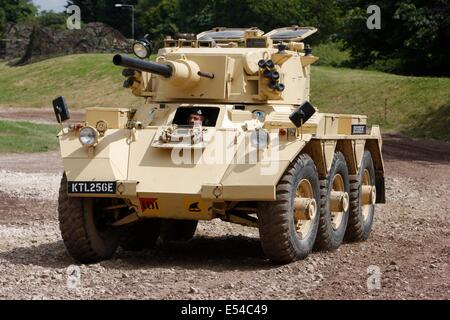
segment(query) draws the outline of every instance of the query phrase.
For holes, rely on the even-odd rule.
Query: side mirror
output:
[[[297,110],[292,113],[289,117],[289,118],[294,125],[298,128],[300,127],[307,121],[315,114],[316,110],[312,104],[307,101],[303,103],[303,104],[299,106]]]
[[[61,96],[53,100],[53,107],[58,124],[59,123],[61,123],[70,119],[70,116],[67,105],[65,101],[64,97]]]

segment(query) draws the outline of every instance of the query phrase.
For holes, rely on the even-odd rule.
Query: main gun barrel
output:
[[[116,54],[113,58],[113,63],[116,65],[143,71],[163,76],[167,78],[171,77],[173,73],[172,67],[166,64],[162,64],[129,57],[124,55]]]

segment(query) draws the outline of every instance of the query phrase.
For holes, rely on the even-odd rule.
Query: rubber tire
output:
[[[164,241],[189,241],[194,237],[198,223],[198,220],[185,220],[167,219],[163,219],[161,227],[161,239]]]
[[[348,224],[345,239],[348,241],[363,241],[367,240],[372,229],[374,216],[375,206],[373,205],[369,214],[368,220],[364,223],[360,202],[361,183],[363,175],[365,169],[368,169],[372,183],[375,183],[375,172],[372,158],[369,151],[365,149],[357,177],[357,179],[351,181],[350,206],[350,212]]]
[[[302,154],[295,159],[290,165],[278,183],[276,190],[276,201],[268,202],[260,202],[258,205],[258,219],[260,238],[263,251],[270,260],[276,263],[285,264],[306,258],[312,250],[316,236],[319,220],[319,213],[316,214],[308,236],[303,240],[298,238],[294,223],[293,206],[296,193],[299,184],[302,179],[307,179],[311,182],[317,205],[320,199],[319,179],[316,167],[312,159],[307,154]]]
[[[92,212],[92,208],[93,198],[81,198],[69,197],[67,191],[67,179],[65,173],[62,178],[59,193],[58,212],[61,235],[68,252],[74,259],[82,263],[95,263],[104,260],[110,259],[114,254],[118,246],[120,236],[119,229],[100,235],[95,225]]]
[[[343,178],[345,191],[350,195],[350,186],[348,168],[345,158],[341,152],[336,152],[333,158],[333,162],[326,178],[320,181],[320,191],[321,195],[320,202],[320,221],[314,250],[319,251],[321,250],[326,251],[336,250],[342,243],[345,235],[350,208],[344,214],[339,228],[335,231],[332,225],[332,220],[330,208],[330,200],[329,202],[333,179],[336,174],[340,174]]]
[[[120,247],[127,251],[141,251],[147,249],[153,249],[159,237],[161,229],[161,219],[145,219],[126,226],[120,242]]]

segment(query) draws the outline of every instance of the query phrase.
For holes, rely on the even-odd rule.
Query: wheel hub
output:
[[[295,218],[298,220],[313,220],[315,217],[317,210],[317,204],[314,198],[306,198],[296,197],[294,201],[295,213]]]
[[[376,202],[376,188],[372,181],[369,171],[365,169],[362,177],[361,184],[360,197],[361,209],[364,221],[367,221],[369,214]]]
[[[309,180],[304,179],[300,181],[294,200],[294,213],[293,211],[294,218],[294,222],[297,233],[299,237],[303,239],[310,231],[313,224],[312,222],[316,216],[317,212],[317,203],[314,197],[314,194],[312,186]]]
[[[332,212],[339,212],[344,211],[345,213],[348,209],[349,205],[349,195],[347,192],[337,191],[331,191],[330,198],[330,208]]]
[[[362,205],[374,205],[376,201],[376,190],[375,186],[369,185],[363,185],[362,187],[361,194],[362,200],[361,198]]]
[[[349,194],[345,190],[345,186],[343,177],[339,174],[336,174],[333,178],[330,188],[331,188],[330,193],[329,203],[332,223],[333,229],[336,230],[341,226],[344,216],[348,210],[349,206]]]

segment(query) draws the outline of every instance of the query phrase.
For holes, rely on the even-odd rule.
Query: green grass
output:
[[[52,101],[56,96],[63,95],[72,108],[82,108],[90,106],[121,107],[142,102],[142,100],[133,97],[130,92],[121,86],[125,79],[121,74],[122,68],[112,65],[112,54],[80,54],[54,58],[20,67],[9,67],[4,63],[0,63],[0,105],[31,107],[50,107]]]
[[[430,78],[399,76],[375,71],[369,71],[339,68],[313,66],[312,70],[311,93],[311,100],[322,112],[347,113],[369,115],[369,123],[380,124],[384,129],[401,131],[413,136],[445,140],[450,140],[450,78]],[[385,105],[386,107],[387,115],[385,120]]]
[[[374,71],[358,70],[343,68],[335,68],[330,66],[341,66],[348,56],[346,52],[341,52],[336,44],[325,45],[315,47],[314,54],[321,57],[322,65],[312,66],[311,100],[322,112],[348,113],[365,114],[369,116],[369,123],[379,123],[383,129],[402,131],[413,136],[450,140],[450,78],[427,78],[400,76]],[[52,99],[59,95],[64,95],[71,108],[83,108],[93,106],[126,107],[137,106],[143,103],[143,99],[134,97],[129,90],[121,87],[124,79],[121,73],[122,69],[112,65],[112,54],[86,54],[60,57],[21,67],[9,67],[0,62],[0,106],[29,107],[41,107],[50,108]],[[387,107],[387,118],[384,117],[385,103]]]
[[[349,60],[350,56],[349,52],[342,49],[342,45],[335,42],[329,43],[324,43],[317,46],[313,47],[313,55],[314,55],[320,58],[315,65],[319,66],[324,66],[341,67]]]
[[[17,153],[40,152],[44,152],[58,149],[58,141],[56,137],[58,130],[57,126],[53,125],[39,124],[22,121],[2,121],[0,123],[0,153]]]

